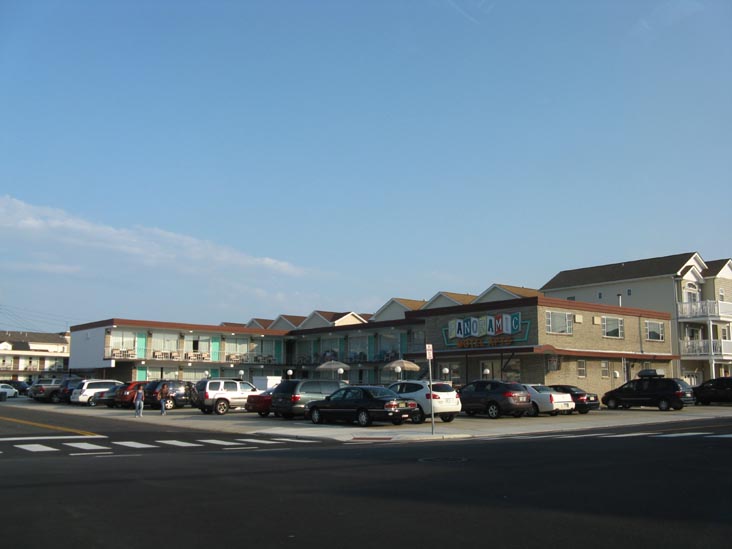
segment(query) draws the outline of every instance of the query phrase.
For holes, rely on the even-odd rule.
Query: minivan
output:
[[[348,384],[342,381],[330,380],[315,380],[289,379],[281,382],[273,391],[271,409],[274,414],[288,419],[296,416],[305,416],[308,402],[316,400],[321,400]]]
[[[604,394],[601,401],[610,409],[616,409],[620,407],[627,409],[636,406],[649,406],[658,407],[662,412],[670,409],[679,410],[686,405],[694,404],[696,400],[691,387],[684,380],[676,378],[667,378],[660,372],[653,369],[641,370],[638,374],[638,379],[632,380]]]
[[[70,403],[83,404],[87,404],[90,406],[96,406],[95,395],[116,386],[123,385],[123,382],[115,380],[86,379],[81,381],[73,391],[70,398]]]

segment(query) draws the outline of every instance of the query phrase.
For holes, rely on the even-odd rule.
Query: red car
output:
[[[271,388],[259,394],[253,395],[249,395],[244,407],[249,412],[257,412],[262,417],[266,417],[270,414],[270,410],[272,399],[272,392],[274,388]]]
[[[148,382],[142,381],[132,381],[118,388],[115,393],[113,407],[130,408],[135,407],[133,402],[135,394],[139,385],[144,385]]]

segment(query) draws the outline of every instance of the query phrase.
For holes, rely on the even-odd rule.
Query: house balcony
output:
[[[178,362],[245,364],[276,364],[274,356],[255,353],[245,353],[205,352],[180,350],[176,351],[160,350],[147,350],[140,352],[135,349],[127,349],[106,347],[104,354],[104,359],[129,360],[136,360]]]
[[[732,359],[732,340],[680,340],[680,354],[685,358],[702,358],[711,356],[720,359]]]
[[[724,301],[702,301],[698,302],[681,302],[677,303],[677,312],[679,320],[695,320],[699,321],[712,320],[721,320],[732,321],[732,303]]]

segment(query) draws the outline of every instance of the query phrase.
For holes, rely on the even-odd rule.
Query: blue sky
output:
[[[732,141],[732,4],[724,0],[583,0],[245,1],[185,0],[73,1],[0,0],[0,329],[52,330],[109,317],[208,323],[328,310],[374,312],[391,297],[429,299],[439,291],[480,293],[495,282],[539,288],[561,270],[698,250],[706,260],[729,257]]]

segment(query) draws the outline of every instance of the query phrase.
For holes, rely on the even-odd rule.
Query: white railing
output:
[[[732,317],[732,303],[723,301],[701,301],[699,302],[683,302],[677,303],[677,311],[679,318],[721,317]]]
[[[680,343],[681,354],[688,356],[710,356],[710,343],[711,345],[712,356],[732,356],[732,340],[681,340]]]

